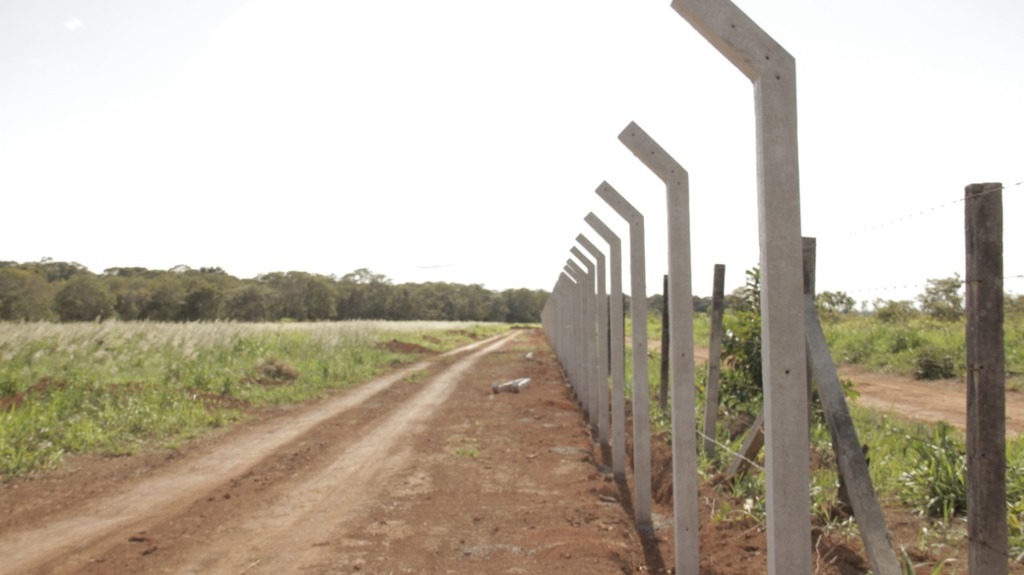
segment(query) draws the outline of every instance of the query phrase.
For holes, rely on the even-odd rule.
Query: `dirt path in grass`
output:
[[[57,470],[0,485],[0,573],[246,573],[605,573],[662,572],[668,549],[654,539],[640,540],[633,525],[627,488],[611,480],[542,334],[524,330],[449,354],[425,358],[423,362],[309,405],[278,410],[180,449],[119,458],[71,457]],[[520,377],[532,377],[532,384],[519,394],[492,394],[490,384]]]
[[[443,355],[425,356],[420,363],[314,403],[262,413],[256,420],[215,433],[173,451],[152,451],[127,458],[72,457],[52,471],[0,485],[0,574],[48,574],[215,573],[238,574],[439,573],[465,575],[484,573],[669,573],[673,562],[671,518],[671,464],[668,447],[656,437],[653,451],[654,535],[640,537],[632,520],[632,480],[613,480],[608,451],[596,446],[542,333],[520,329],[509,337],[492,339]],[[701,573],[741,575],[765,573],[767,551],[765,529],[739,510],[743,504],[705,486],[701,487]],[[815,531],[815,575],[864,574],[868,567],[856,547]],[[532,384],[520,393],[492,394],[490,384],[529,376]],[[911,522],[908,539],[917,535]]]
[[[838,371],[841,378],[851,380],[859,395],[855,401],[859,404],[884,412],[889,412],[914,420],[930,422],[945,421],[961,429],[966,429],[966,386],[964,381],[955,379],[932,381],[915,380],[908,377],[867,372],[855,366],[840,366]],[[1018,435],[1024,432],[1024,396],[1017,392],[1006,392],[1006,428],[1008,434]]]
[[[956,379],[929,381],[916,380],[910,377],[870,372],[856,366],[839,366],[837,370],[840,378],[852,381],[859,396],[855,399],[857,404],[917,421],[930,422],[945,421],[961,429],[966,429],[966,389],[964,381]],[[1006,426],[1008,434],[1024,434],[1024,394],[1009,391],[1006,396]],[[696,348],[695,357],[698,362],[706,362],[708,353],[706,348]]]

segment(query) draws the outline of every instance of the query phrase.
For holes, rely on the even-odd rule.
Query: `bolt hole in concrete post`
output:
[[[809,440],[807,412],[805,329],[803,314],[802,278],[792,270],[802,270],[795,64],[793,57],[729,0],[673,0],[672,8],[753,83],[757,145],[757,183],[762,299],[764,403],[766,455],[766,503],[769,575],[811,575]],[[780,82],[764,82],[773,77]],[[797,366],[786,371],[784,365]]]
[[[649,382],[648,365],[646,359],[648,346],[646,324],[647,313],[644,216],[608,183],[604,181],[595,192],[629,224],[632,334],[633,374],[633,422],[635,513],[638,530],[649,531],[653,529],[652,518],[651,455]]]
[[[672,393],[672,450],[675,562],[675,573],[697,573],[699,569],[699,514],[693,512],[698,506],[698,483],[695,399],[695,385],[692,290],[688,173],[637,124],[631,123],[619,136],[620,141],[666,185],[666,203],[668,238],[668,272],[665,298],[669,308],[665,322],[668,326],[668,347],[662,352],[673,359],[669,364]],[[670,176],[678,171],[684,177],[676,180]],[[673,185],[673,181],[680,181],[682,185]]]
[[[624,324],[622,285],[622,272],[621,239],[597,216],[591,212],[585,217],[585,221],[596,231],[609,246],[609,289],[610,293],[608,301],[609,370],[611,378],[611,433],[613,474],[619,479],[625,479],[625,408],[624,389],[625,385]]]
[[[597,317],[597,351],[595,380],[596,388],[596,398],[597,438],[600,445],[607,446],[609,438],[608,409],[608,374],[609,352],[608,314],[605,310],[607,301],[606,288],[606,257],[584,234],[579,234],[575,240],[594,257],[596,264],[597,293],[595,303],[594,313]]]

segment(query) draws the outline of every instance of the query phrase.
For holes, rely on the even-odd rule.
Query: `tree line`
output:
[[[357,319],[477,321],[517,323],[536,323],[549,294],[545,291],[520,288],[494,292],[478,284],[469,285],[439,282],[394,284],[388,277],[363,268],[340,277],[295,271],[267,273],[251,279],[240,279],[217,267],[195,269],[181,265],[166,271],[135,267],[114,267],[95,274],[79,263],[47,260],[24,263],[0,261],[0,321],[87,321],[111,319],[179,322],[228,320],[246,322],[282,321],[323,321]]]

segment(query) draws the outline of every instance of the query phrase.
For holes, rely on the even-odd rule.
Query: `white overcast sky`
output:
[[[616,138],[629,121],[636,121],[690,172],[694,294],[710,294],[713,264],[726,263],[727,290],[742,284],[744,270],[758,264],[753,96],[751,84],[663,0],[434,0],[2,0],[0,16],[0,260],[35,261],[43,257],[82,263],[97,273],[111,266],[218,266],[239,277],[289,270],[341,275],[364,266],[400,282],[441,281],[482,284],[491,289],[552,287],[580,231],[604,246],[582,219],[591,210],[627,238],[626,226],[593,192],[605,179],[646,215],[648,292],[659,292],[666,265],[664,188]],[[797,59],[803,235],[818,238],[818,290],[845,290],[859,300],[913,298],[927,280],[964,272],[963,187],[971,182],[1024,182],[1024,4],[1017,0],[741,0],[736,3]],[[1005,275],[1024,275],[1024,184],[1005,190]],[[1006,289],[1024,294],[1024,279],[1010,278]]]

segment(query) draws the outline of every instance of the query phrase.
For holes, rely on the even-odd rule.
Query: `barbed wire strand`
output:
[[[928,207],[916,212],[912,212],[888,221],[876,224],[850,232],[849,236],[855,236],[892,226],[903,222],[907,220],[918,218],[936,211],[953,206],[966,201],[967,197],[962,197],[957,199],[948,201],[943,203]],[[1019,186],[1024,185],[1024,180],[988,190],[971,197],[972,200],[998,191],[1002,191]]]
[[[927,287],[927,284],[906,284],[902,285],[894,285],[877,287],[859,288],[848,290],[843,290],[844,292],[854,294],[876,292],[885,292],[908,289],[919,289]],[[1000,279],[1004,281],[1009,280],[1013,280],[1024,279],[1024,274],[1018,274],[1016,275],[1012,275],[1002,276]],[[962,280],[966,283],[967,280]]]
[[[733,450],[728,446],[708,436],[700,430],[697,430],[697,434],[707,440],[709,440],[725,451],[738,458],[746,462],[764,473],[765,468],[756,462]],[[748,432],[755,432],[757,431],[751,428]]]

